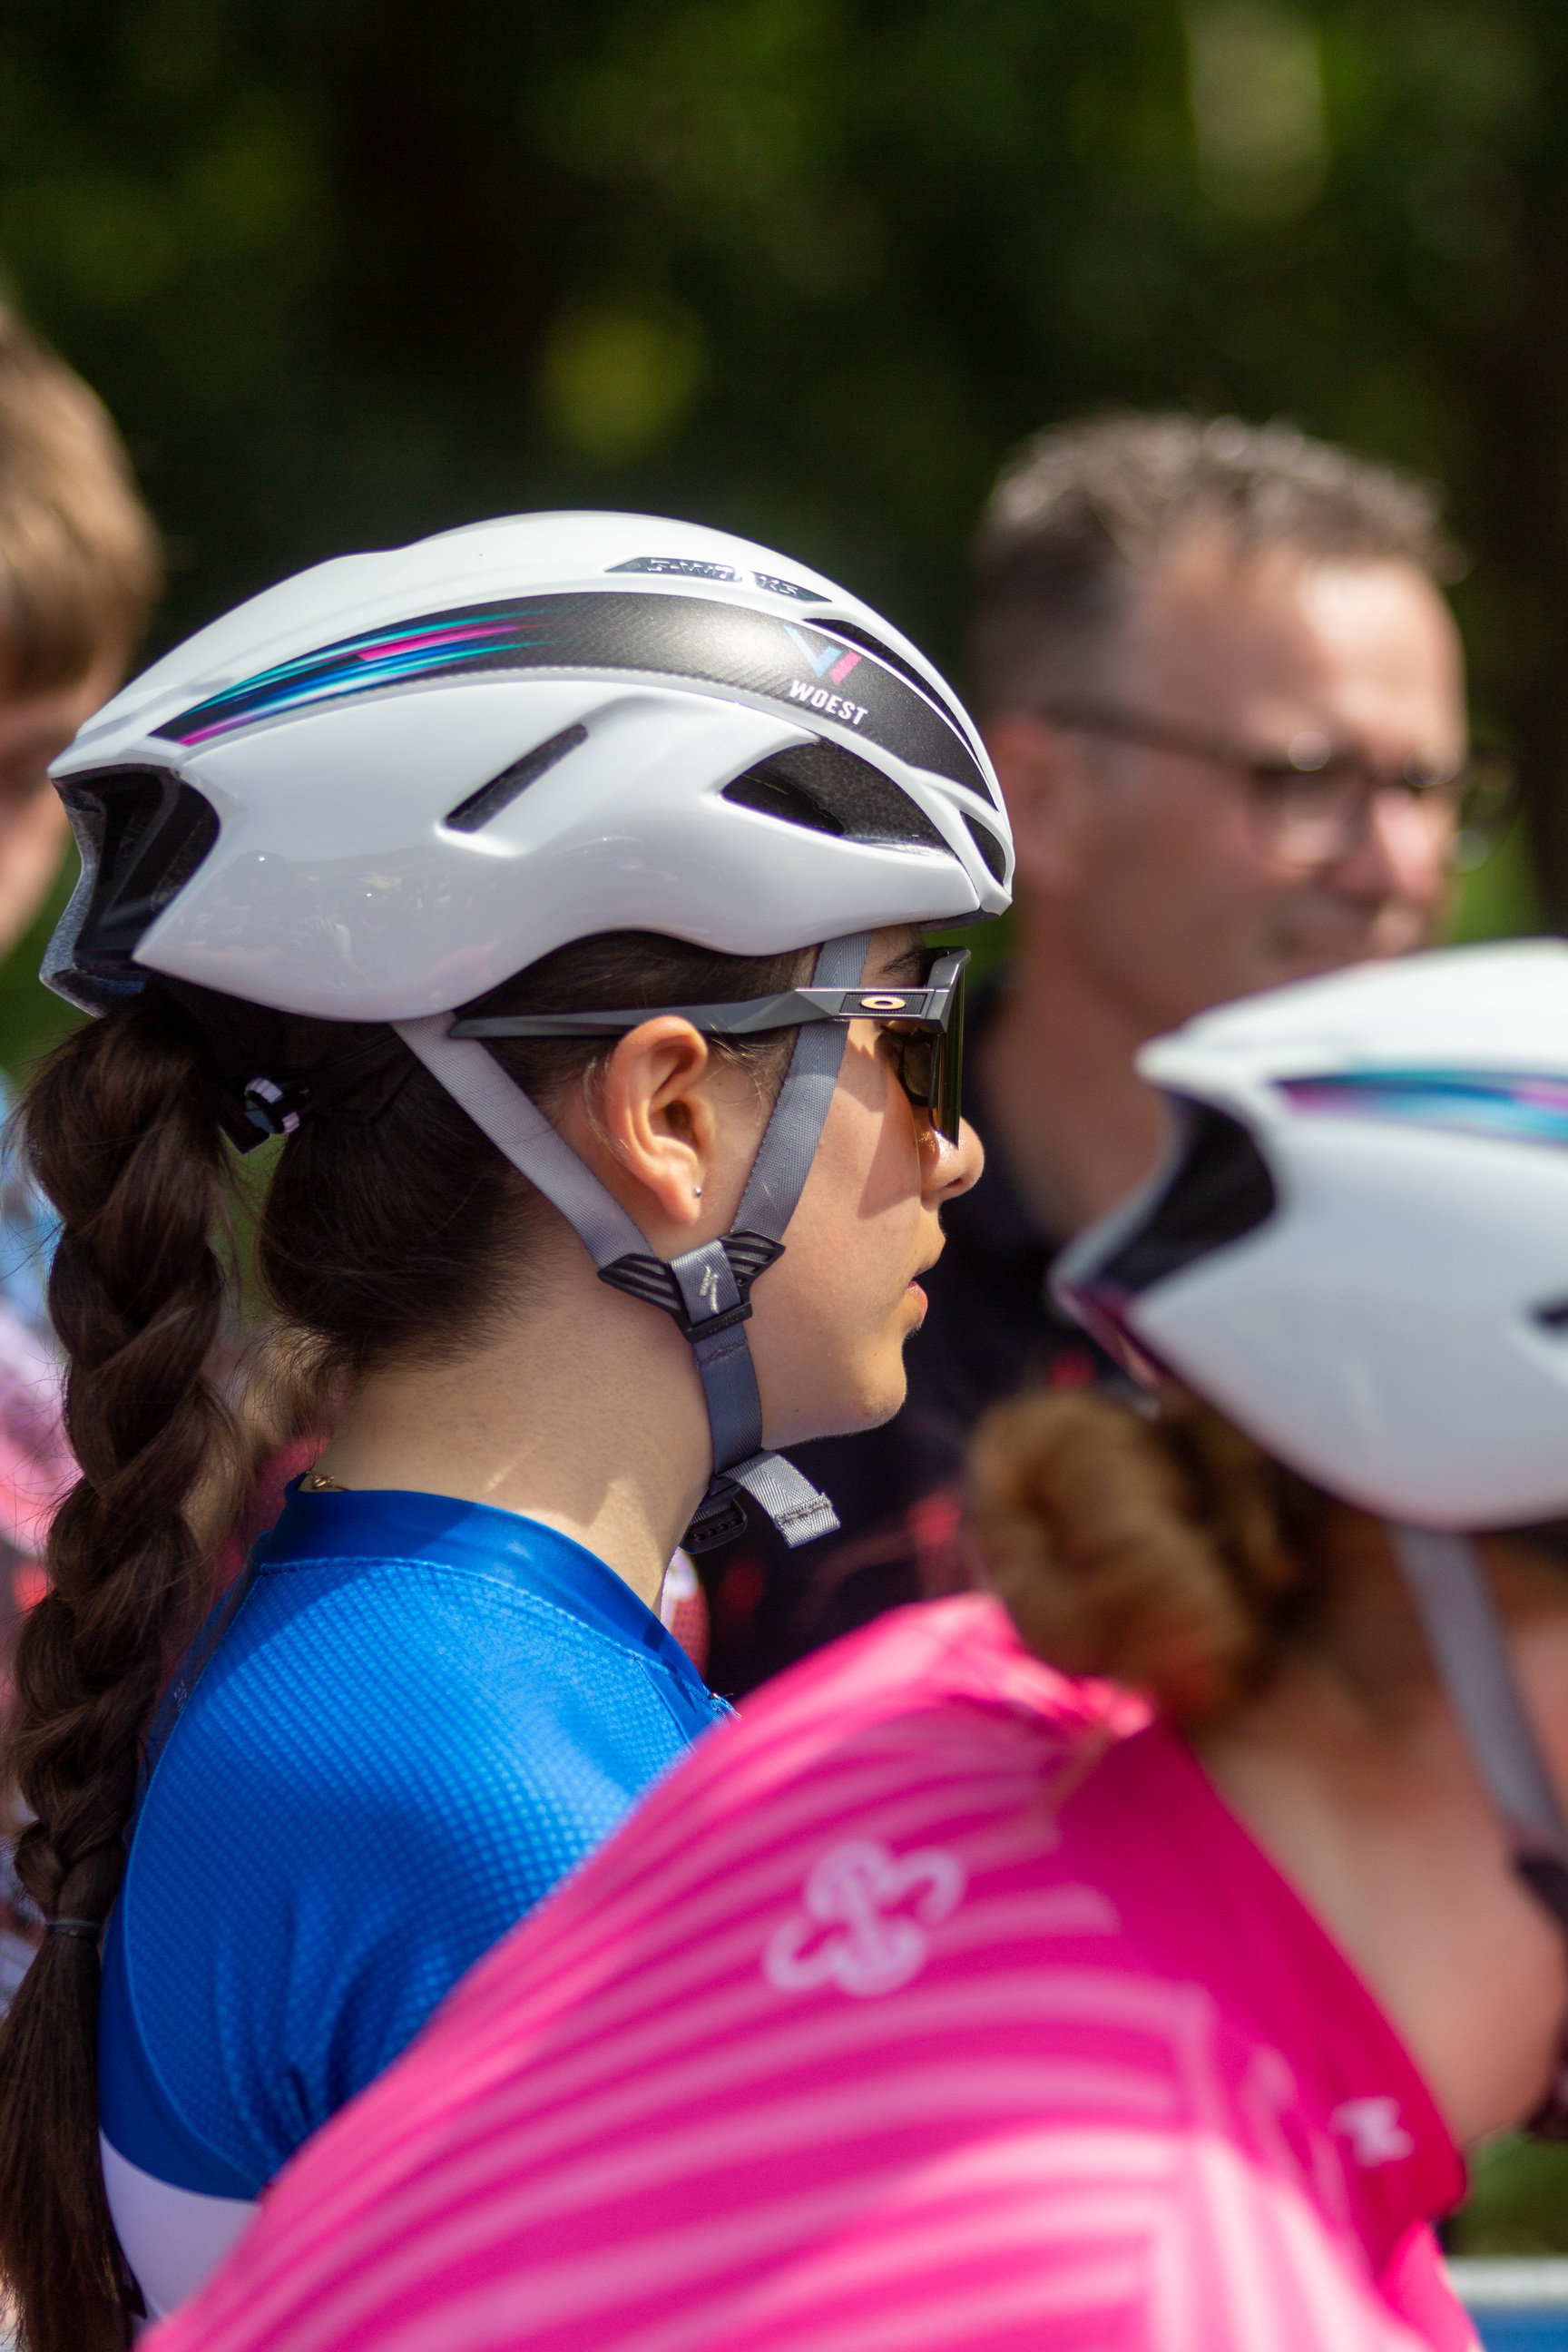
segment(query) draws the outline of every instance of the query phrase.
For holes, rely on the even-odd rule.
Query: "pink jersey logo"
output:
[[[966,1882],[963,1866],[952,1853],[929,1847],[898,1857],[878,1841],[851,1840],[831,1849],[812,1868],[802,1892],[805,1916],[795,1912],[773,1932],[763,1955],[763,1974],[781,1991],[804,1991],[834,1981],[847,1993],[862,1999],[896,1991],[917,1976],[929,1952],[929,1929],[951,1916],[963,1897]]]
[[[1350,2139],[1357,2165],[1369,2168],[1401,2160],[1412,2153],[1415,2144],[1402,2123],[1399,2102],[1391,2096],[1365,2096],[1342,2102],[1331,2112],[1330,2127]]]

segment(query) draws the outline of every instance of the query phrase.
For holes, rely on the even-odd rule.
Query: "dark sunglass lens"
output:
[[[900,1083],[912,1102],[923,1108],[931,1107],[935,1039],[933,1033],[921,1030],[902,1034],[900,1038],[899,1070]]]
[[[948,1027],[936,1040],[936,1068],[933,1074],[932,1118],[940,1132],[954,1145],[959,1141],[962,1116],[963,1008],[961,994]]]
[[[960,1137],[962,1115],[962,1080],[967,956],[952,976],[952,993],[946,1024],[933,1040],[933,1066],[930,1100],[932,1122],[947,1139],[956,1145]]]
[[[966,954],[953,957],[950,952],[936,959],[936,967],[927,974],[927,985],[936,981],[951,990],[944,1027],[911,1029],[900,1034],[897,1065],[900,1083],[912,1103],[928,1114],[933,1125],[950,1142],[959,1141],[961,1119],[962,1049]]]

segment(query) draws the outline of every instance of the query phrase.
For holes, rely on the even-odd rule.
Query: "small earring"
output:
[[[702,1197],[703,1188],[700,1185],[692,1187],[693,1196],[699,1198]]]

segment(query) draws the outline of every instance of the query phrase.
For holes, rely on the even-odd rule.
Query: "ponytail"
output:
[[[1295,1622],[1314,1598],[1310,1523],[1324,1501],[1206,1406],[1184,1396],[1165,1401],[1150,1417],[1093,1392],[1027,1394],[993,1410],[978,1429],[970,1459],[968,1531],[990,1585],[1006,1605],[1027,1647],[1068,1675],[1102,1676],[1145,1690],[1168,1715],[1184,1721],[1224,1715],[1266,1681]]]
[[[81,1475],[56,1515],[47,1549],[48,1590],[26,1620],[18,1643],[10,1769],[34,1818],[17,1843],[16,1871],[47,1919],[89,1923],[85,1930],[48,1932],[0,2028],[0,2273],[16,2305],[25,2352],[108,2352],[129,2342],[129,2286],[108,2213],[100,2162],[96,2063],[100,1930],[120,1886],[142,1738],[174,1651],[202,1614],[208,1582],[192,1511],[235,1452],[234,1424],[206,1370],[223,1320],[226,1277],[213,1241],[225,1222],[226,1156],[216,1115],[218,1077],[195,1024],[163,992],[152,991],[68,1038],[41,1066],[28,1091],[24,1122],[30,1165],[63,1220],[49,1286],[50,1313],[68,1360],[64,1421]]]

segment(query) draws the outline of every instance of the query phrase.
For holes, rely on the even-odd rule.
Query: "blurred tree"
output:
[[[12,296],[100,389],[126,431],[174,559],[165,637],[308,561],[522,507],[605,503],[689,515],[772,539],[853,583],[948,663],[961,656],[965,546],[980,500],[1005,449],[1044,422],[1100,404],[1175,404],[1289,420],[1445,479],[1473,569],[1458,588],[1481,729],[1511,740],[1523,758],[1544,916],[1568,919],[1568,16],[1553,0],[581,0],[570,12],[511,1],[24,0],[0,16],[0,261]],[[1484,2178],[1467,2243],[1561,2245],[1562,2160],[1504,2148]],[[15,1067],[69,1018],[33,981],[47,921],[0,974],[0,1059]],[[1536,919],[1523,842],[1468,885],[1459,929],[1479,935]]]
[[[964,547],[980,498],[1006,447],[1045,420],[1102,404],[1184,403],[1292,420],[1445,478],[1474,567],[1456,593],[1473,653],[1479,719],[1523,753],[1546,916],[1568,918],[1568,667],[1555,654],[1568,603],[1568,17],[1541,0],[588,0],[571,13],[472,0],[437,12],[408,0],[36,0],[0,19],[0,260],[18,301],[100,387],[129,436],[174,556],[167,634],[312,558],[526,505],[605,503],[681,511],[773,539],[850,579],[948,662],[960,655]],[[1520,899],[1493,886],[1477,921],[1520,920]]]

